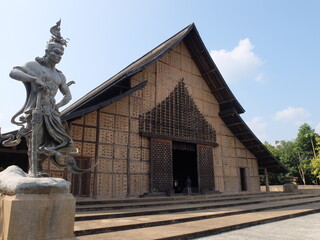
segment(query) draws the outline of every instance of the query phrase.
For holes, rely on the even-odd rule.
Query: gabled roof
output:
[[[131,64],[114,76],[91,91],[83,97],[67,108],[62,113],[62,120],[70,120],[79,117],[94,110],[96,110],[122,98],[139,89],[144,87],[146,82],[142,83],[134,88],[130,88],[130,77],[135,74],[141,71],[158,60],[182,41],[185,43],[193,59],[200,71],[204,80],[205,80],[219,104],[220,108],[220,116],[229,128],[235,135],[255,156],[258,160],[259,167],[263,168],[267,168],[272,172],[287,172],[285,168],[268,150],[260,141],[249,128],[240,116],[245,111],[233,94],[226,83],[211,57],[204,44],[194,24],[190,25]]]

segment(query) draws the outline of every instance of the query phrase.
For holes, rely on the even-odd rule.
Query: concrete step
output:
[[[174,205],[181,204],[194,204],[216,202],[220,202],[234,200],[243,200],[255,198],[265,198],[266,194],[264,193],[258,193],[254,194],[228,195],[210,195],[186,196],[181,196],[173,198],[165,199],[167,198],[155,199],[143,199],[139,201],[139,199],[131,199],[125,201],[121,199],[117,201],[118,200],[106,200],[102,201],[98,200],[92,201],[77,201],[76,210],[78,212],[97,211],[118,209],[139,208]],[[298,193],[294,194],[290,193],[269,193],[268,198],[283,196],[302,195],[302,193]]]
[[[138,208],[114,209],[104,211],[86,212],[77,212],[75,218],[76,221],[84,221],[102,219],[123,218],[127,217],[140,216],[155,215],[165,213],[173,213],[177,214],[181,212],[213,209],[227,207],[234,207],[251,204],[258,204],[268,202],[276,202],[288,200],[303,199],[310,199],[315,198],[320,196],[319,194],[294,194],[274,196],[272,194],[269,198],[268,194],[264,194],[263,196],[258,196],[247,199],[231,199],[220,201],[207,202],[193,203],[191,199],[182,205],[178,200],[175,205],[145,206]]]
[[[192,239],[199,237],[211,235],[227,231],[285,219],[313,213],[320,212],[320,197],[312,199],[315,201],[292,200],[288,200],[281,202],[269,202],[254,206],[250,204],[238,207],[216,209],[211,212],[206,211],[186,212],[181,215],[171,215],[166,214],[153,216],[148,218],[140,217],[129,219],[108,220],[110,223],[106,223],[91,222],[92,225],[105,224],[116,227],[127,225],[129,223],[138,222],[135,224],[141,224],[141,222],[151,222],[167,221],[164,219],[176,219],[177,223],[173,220],[168,224],[155,226],[151,227],[147,225],[135,229],[125,230],[120,229],[112,232],[96,234],[90,234],[76,237],[80,240],[101,240],[110,239],[114,240],[121,239],[139,240],[160,239]],[[202,216],[209,216],[210,214],[215,217],[196,219],[193,217]],[[75,228],[77,233],[81,227],[77,222]],[[189,218],[188,221],[179,222],[178,219]],[[85,225],[90,223],[79,222]],[[233,212],[233,214],[225,214]]]

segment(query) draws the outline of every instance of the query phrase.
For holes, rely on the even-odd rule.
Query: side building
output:
[[[275,159],[249,128],[240,116],[244,110],[227,85],[204,45],[194,23],[187,27],[160,45],[84,96],[62,112],[62,119],[68,122],[74,142],[79,154],[75,156],[80,167],[87,168],[99,162],[96,168],[82,175],[73,175],[46,162],[44,167],[51,176],[66,178],[72,182],[72,191],[75,196],[96,197],[128,197],[163,192],[184,192],[186,176],[191,178],[193,191],[203,193],[215,191],[223,192],[260,191],[259,168],[272,172],[286,172],[285,168]]]

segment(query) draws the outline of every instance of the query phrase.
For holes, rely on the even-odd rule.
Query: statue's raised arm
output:
[[[65,167],[69,166],[72,172],[79,173],[86,171],[76,167],[74,160],[70,155],[73,145],[73,141],[64,127],[61,122],[59,108],[67,104],[71,99],[71,93],[64,74],[55,67],[61,60],[64,53],[64,48],[67,44],[67,40],[62,38],[60,31],[60,27],[61,21],[58,21],[56,25],[50,29],[52,36],[46,46],[44,57],[38,57],[33,61],[27,62],[26,65],[14,67],[10,73],[10,77],[16,80],[23,82],[26,88],[27,94],[26,102],[20,111],[12,117],[12,122],[21,127],[15,139],[11,137],[4,142],[4,145],[11,146],[19,143],[21,138],[25,137],[28,147],[29,171],[29,175],[35,177],[47,176],[42,167],[42,163],[46,160],[50,161],[60,167]],[[55,98],[58,91],[62,93],[63,97],[61,101],[57,103]],[[67,159],[66,161],[60,161],[61,157]]]

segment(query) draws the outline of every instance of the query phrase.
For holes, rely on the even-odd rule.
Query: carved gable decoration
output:
[[[145,136],[170,139],[177,141],[182,141],[217,146],[216,139],[216,132],[201,113],[189,93],[183,81],[180,81],[173,91],[167,98],[150,111],[140,116],[140,131],[141,135]]]

